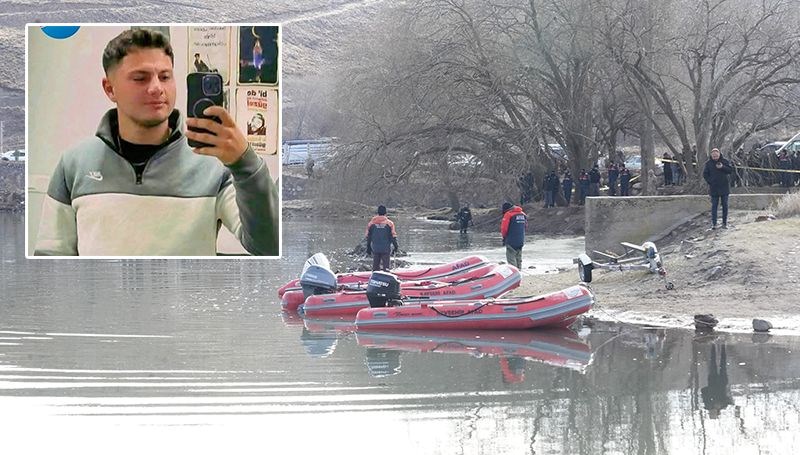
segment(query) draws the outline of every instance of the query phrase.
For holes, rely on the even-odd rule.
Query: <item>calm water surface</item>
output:
[[[345,321],[307,321],[280,311],[275,288],[298,274],[304,258],[318,251],[328,251],[336,268],[350,264],[344,253],[356,243],[365,223],[297,221],[284,223],[284,260],[27,261],[24,257],[24,223],[20,216],[0,214],[0,432],[13,453],[276,453],[278,448],[288,453],[410,454],[527,454],[796,453],[800,445],[800,339],[736,334],[699,335],[686,331],[603,325],[577,332],[561,331],[353,334]],[[417,262],[445,261],[473,250],[501,260],[498,235],[472,234],[465,239],[434,224],[406,219],[398,223],[401,247]],[[581,239],[534,239],[526,248],[526,261],[540,273],[565,265],[582,246]]]

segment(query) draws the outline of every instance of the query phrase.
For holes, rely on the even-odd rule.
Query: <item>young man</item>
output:
[[[63,154],[52,176],[44,204],[35,255],[153,256],[215,255],[218,230],[223,223],[250,253],[257,255],[278,255],[278,191],[262,159],[253,151],[227,111],[218,105],[207,108],[203,114],[220,118],[221,123],[205,119],[186,119],[187,126],[206,129],[211,133],[181,132],[181,115],[175,108],[176,86],[173,71],[173,51],[165,35],[148,30],[127,30],[111,40],[106,47],[102,59],[105,76],[102,80],[103,92],[117,107],[109,110],[101,121],[95,136]],[[187,137],[210,145],[194,149],[188,146]]]
[[[505,202],[502,206],[503,219],[502,220],[500,230],[504,245],[506,246],[506,257],[509,264],[521,269],[522,251],[525,239],[525,233],[527,225],[527,216],[519,206],[512,206],[510,202]]]
[[[397,252],[399,249],[394,223],[386,216],[387,211],[385,206],[379,205],[377,209],[377,215],[372,218],[369,222],[366,229],[367,243],[366,251],[367,255],[373,255],[373,271],[380,270],[389,270],[390,266],[390,256],[392,252]]]
[[[717,221],[718,207],[721,202],[722,208],[722,229],[728,229],[727,219],[728,215],[728,199],[730,191],[729,176],[733,170],[728,161],[722,157],[719,149],[715,148],[711,150],[710,158],[705,164],[703,172],[703,176],[709,187],[709,194],[711,198],[712,204],[711,212],[712,230],[717,229]]]

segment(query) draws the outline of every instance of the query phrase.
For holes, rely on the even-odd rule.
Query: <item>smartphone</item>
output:
[[[223,106],[224,101],[222,76],[218,73],[189,73],[187,76],[187,116],[197,118],[207,118],[221,123],[220,119],[216,117],[211,117],[203,115],[204,110],[212,105]],[[189,139],[188,143],[192,147],[206,147],[211,145]],[[214,134],[209,131],[201,128],[189,128],[189,130],[196,132]]]

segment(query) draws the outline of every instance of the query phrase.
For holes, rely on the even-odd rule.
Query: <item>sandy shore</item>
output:
[[[730,221],[734,228],[727,230],[706,231],[709,222],[703,217],[685,225],[657,244],[663,258],[668,280],[674,283],[675,290],[666,290],[663,278],[645,272],[633,271],[624,272],[595,270],[591,288],[597,297],[597,304],[591,315],[599,319],[677,327],[693,327],[693,314],[711,313],[721,321],[717,330],[752,331],[752,318],[766,319],[774,325],[773,333],[800,334],[800,218],[756,222],[755,218],[764,212],[735,211],[731,213]],[[526,275],[515,295],[528,295],[549,292],[578,282],[577,265],[574,270],[550,275]],[[536,254],[536,242],[526,246],[523,254]]]

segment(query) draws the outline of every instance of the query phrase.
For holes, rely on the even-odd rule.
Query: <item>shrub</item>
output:
[[[774,210],[775,215],[780,218],[800,217],[800,192],[792,192],[794,193],[789,193],[776,202]]]

